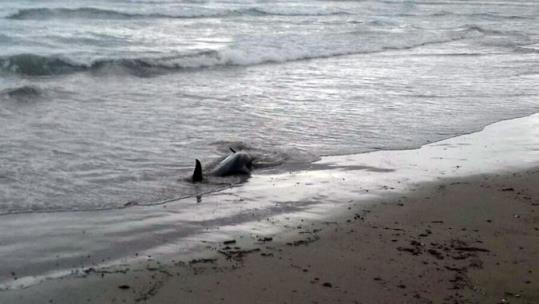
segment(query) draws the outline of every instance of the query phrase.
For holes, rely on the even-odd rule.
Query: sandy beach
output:
[[[536,211],[539,205],[539,168],[502,175],[485,175],[424,185],[412,194],[358,209],[351,207],[347,215],[332,221],[297,225],[295,233],[289,233],[287,242],[282,243],[268,236],[245,246],[237,245],[242,240],[233,240],[209,249],[204,256],[189,261],[164,264],[149,261],[140,267],[123,267],[112,269],[89,269],[82,275],[49,281],[27,289],[4,292],[0,294],[3,303],[537,303],[539,299],[539,217]]]
[[[260,250],[246,256],[230,255],[231,259],[220,257],[216,262],[198,263],[189,267],[192,273],[168,280],[150,303],[176,303],[180,300],[185,303],[457,303],[537,303],[539,299],[538,283],[539,279],[539,218],[535,212],[539,203],[539,169],[503,176],[482,176],[434,185],[426,185],[416,194],[370,208],[351,211],[348,217],[334,222],[322,223],[308,227],[298,227],[298,236],[285,245],[260,244],[253,247]]]
[[[535,115],[492,125],[480,132],[428,145],[417,150],[377,152],[354,156],[328,157],[314,164],[310,170],[293,172],[284,175],[254,176],[247,184],[202,198],[200,203],[223,209],[233,204],[256,204],[287,199],[298,206],[307,206],[304,210],[280,207],[281,211],[262,216],[251,215],[254,221],[234,223],[209,232],[212,240],[200,236],[191,242],[199,243],[199,249],[186,254],[170,255],[166,258],[136,252],[137,260],[73,268],[69,274],[21,285],[29,280],[14,272],[10,273],[12,285],[0,292],[0,303],[538,303],[539,296],[539,217],[536,211],[539,205],[539,171],[535,144],[537,119]],[[150,212],[150,210],[132,208],[120,212]],[[173,211],[174,204],[159,207]],[[315,199],[319,204],[308,204]]]

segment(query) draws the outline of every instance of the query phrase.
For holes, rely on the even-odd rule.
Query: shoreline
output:
[[[159,299],[157,290],[166,290],[164,282],[174,279],[174,272],[179,266],[181,276],[207,268],[220,272],[244,265],[244,258],[262,254],[264,258],[275,256],[281,252],[291,252],[290,248],[310,248],[329,241],[324,239],[328,227],[339,230],[343,224],[372,216],[361,211],[365,209],[383,209],[385,205],[399,206],[424,191],[433,191],[445,183],[489,176],[526,171],[539,166],[539,153],[537,149],[539,114],[501,122],[486,127],[480,132],[461,136],[427,145],[415,150],[403,150],[379,151],[355,155],[326,157],[312,164],[309,169],[279,174],[255,175],[246,184],[201,198],[191,203],[184,200],[161,206],[137,206],[90,219],[80,214],[42,214],[32,216],[44,227],[27,228],[19,215],[7,216],[2,224],[6,227],[20,227],[22,237],[13,236],[15,243],[27,238],[31,243],[36,238],[62,239],[60,245],[75,242],[111,246],[99,255],[87,253],[89,261],[77,259],[61,264],[56,260],[56,270],[66,268],[69,275],[44,281],[17,271],[2,274],[2,279],[10,278],[14,286],[25,280],[36,279],[40,284],[19,289],[0,291],[0,299],[16,299],[30,303],[34,293],[53,298],[60,296],[55,303],[62,303],[66,286],[97,303],[124,296],[120,291],[131,290],[133,296],[143,294],[144,286],[153,286],[148,292],[148,300]],[[111,288],[104,295],[107,299],[96,297],[91,286],[100,286],[94,292],[127,278],[144,278],[123,289]],[[401,252],[436,252],[437,248],[409,247]],[[267,243],[278,252],[264,251],[260,246]],[[391,214],[393,209],[389,208],[377,216],[383,218]],[[330,241],[342,237],[342,231],[330,237]],[[483,192],[484,188],[475,185],[474,191]],[[29,263],[26,267],[31,271],[37,269]],[[538,197],[535,192],[530,198],[535,201]],[[71,294],[70,301],[74,301],[77,294]],[[114,225],[119,218],[123,221],[120,225]],[[223,259],[234,263],[223,265]],[[235,242],[221,243],[232,238]],[[91,290],[88,294],[80,288]],[[191,279],[199,277],[186,275]],[[73,234],[73,230],[83,233]]]
[[[331,220],[306,223],[294,227],[286,240],[264,236],[256,240],[244,240],[238,238],[207,248],[206,253],[188,261],[173,261],[165,263],[150,259],[137,267],[127,266],[88,270],[83,273],[60,279],[46,281],[31,288],[0,292],[0,298],[10,303],[35,303],[45,299],[51,303],[73,303],[77,302],[100,303],[274,303],[355,303],[387,303],[397,300],[402,303],[536,303],[539,299],[539,291],[535,288],[539,282],[539,221],[539,190],[534,187],[539,181],[539,166],[524,171],[459,178],[424,184],[415,192],[377,204],[357,205],[344,214]]]

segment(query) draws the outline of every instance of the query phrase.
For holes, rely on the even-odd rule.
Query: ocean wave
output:
[[[409,17],[464,17],[468,17],[488,19],[496,19],[519,20],[532,20],[537,18],[534,16],[528,16],[508,15],[504,15],[492,13],[459,13],[448,11],[441,11],[428,14],[408,14],[410,13],[402,14],[398,14],[398,16]]]
[[[460,14],[463,16],[468,16],[481,18],[492,19],[499,19],[518,20],[532,20],[537,18],[534,16],[527,16],[509,15],[505,15],[490,13],[476,13],[474,14]]]
[[[530,54],[539,53],[539,44],[534,44],[530,45],[526,45],[518,47],[516,49],[518,52]]]
[[[73,63],[68,60],[57,57],[44,56],[33,54],[18,54],[13,56],[0,57],[0,72],[4,72],[32,76],[40,76],[62,74],[83,70],[85,70],[83,66]]]
[[[34,86],[28,85],[25,85],[17,87],[0,90],[0,96],[8,97],[13,99],[32,98],[37,97],[42,95],[42,90],[39,88]]]
[[[466,25],[462,27],[464,31],[473,32],[478,32],[485,35],[506,36],[524,36],[528,37],[523,33],[518,31],[512,31],[496,30],[487,28],[472,24],[473,25]]]
[[[318,36],[313,37],[307,36],[275,37],[263,43],[257,40],[216,50],[204,50],[187,54],[172,55],[156,57],[122,58],[108,58],[95,60],[84,63],[56,56],[45,56],[34,54],[22,54],[4,57],[0,57],[0,72],[31,76],[48,76],[78,72],[104,72],[113,73],[122,72],[138,76],[148,76],[153,74],[166,72],[230,66],[248,66],[261,64],[276,63],[370,53],[410,49],[427,45],[444,43],[498,32],[471,25],[445,33],[433,34],[429,37],[410,34],[409,39],[384,39],[383,44],[371,45],[363,45],[359,42],[364,40],[364,35],[379,36],[379,33],[362,31]]]
[[[0,43],[8,43],[12,41],[13,39],[9,36],[2,34],[0,34]]]
[[[43,8],[21,9],[15,13],[6,17],[7,19],[18,20],[60,19],[74,18],[81,19],[122,19],[145,18],[165,18],[174,19],[205,18],[220,17],[249,16],[319,16],[346,15],[350,13],[337,11],[319,12],[291,12],[266,10],[259,8],[251,8],[232,10],[212,11],[212,10],[197,12],[186,12],[182,14],[171,14],[151,13],[147,14],[123,12],[119,11],[102,9],[90,7],[72,8]]]

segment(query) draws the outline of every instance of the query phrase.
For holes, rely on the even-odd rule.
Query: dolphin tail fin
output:
[[[195,182],[199,182],[203,180],[202,169],[202,167],[200,162],[197,158],[195,161],[195,168],[192,177],[192,181]]]
[[[229,147],[229,148],[232,153],[236,153],[236,151],[231,147]]]

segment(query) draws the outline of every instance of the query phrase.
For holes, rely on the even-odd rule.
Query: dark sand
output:
[[[78,274],[61,279],[51,280],[26,289],[0,292],[0,303],[539,303],[539,168],[500,175],[486,175],[448,180],[419,186],[416,191],[371,205],[353,204],[342,216],[326,222],[300,223],[284,242],[280,236],[267,236],[253,242],[242,240],[212,247],[197,259],[189,261],[164,263],[149,261],[141,265],[98,269],[89,268]]]

